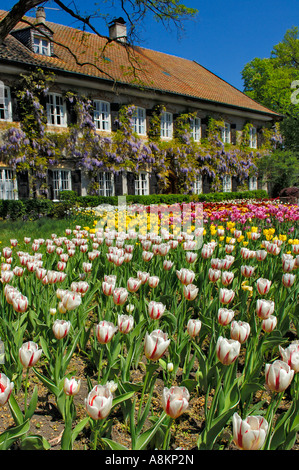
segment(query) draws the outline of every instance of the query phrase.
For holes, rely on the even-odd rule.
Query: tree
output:
[[[106,7],[110,5],[118,8],[122,15],[125,16],[129,26],[128,36],[132,41],[136,39],[138,26],[141,23],[145,20],[148,14],[152,14],[156,20],[161,22],[166,27],[173,23],[178,30],[183,30],[183,23],[189,18],[194,17],[197,13],[196,9],[187,7],[183,4],[179,3],[179,0],[122,0],[116,3],[112,0],[104,2]],[[1,45],[10,32],[30,9],[50,2],[39,0],[19,0],[3,19],[0,23],[0,43]],[[63,2],[59,0],[53,0],[56,5],[82,24],[83,29],[88,28],[97,35],[100,35],[92,23],[93,18],[106,16],[100,9],[85,16],[81,15],[77,7],[75,2],[71,2],[74,8],[71,8]]]
[[[292,99],[297,93],[294,87],[299,79],[299,36],[298,27],[294,27],[287,31],[282,41],[274,47],[269,58],[255,58],[245,66],[242,72],[242,77],[244,81],[244,92],[253,99],[275,111],[283,115],[284,118],[281,125],[281,130],[284,137],[284,144],[286,149],[297,151],[299,150],[299,100]]]

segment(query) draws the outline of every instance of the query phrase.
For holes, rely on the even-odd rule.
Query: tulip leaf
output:
[[[150,442],[152,438],[153,438],[159,427],[160,426],[167,415],[163,413],[159,420],[156,423],[156,424],[146,431],[139,436],[138,436],[134,450],[145,450],[147,446]]]
[[[6,431],[0,435],[0,450],[8,450],[14,442],[18,440],[28,432],[29,432],[30,426],[30,421],[28,420],[21,424]]]
[[[18,426],[22,424],[24,421],[24,417],[22,412],[13,394],[11,394],[9,400],[9,405],[11,413],[13,417],[14,421]]]
[[[50,445],[48,441],[42,436],[36,435],[29,435],[24,438],[21,439],[21,445],[20,443],[21,450],[49,450],[51,446]]]
[[[114,398],[113,401],[112,407],[113,407],[131,398],[135,393],[135,391],[129,391],[131,392],[127,392]]]
[[[82,419],[75,427],[72,432],[72,444],[73,444],[78,435],[85,427],[88,423],[89,421],[89,417],[85,417],[87,418]]]
[[[105,445],[106,443],[106,447],[111,450],[128,450],[128,448],[114,441],[107,438],[101,438],[101,440]]]
[[[40,373],[33,367],[32,369],[37,376],[48,389],[56,396],[58,396],[59,392],[59,390],[58,388],[53,381],[52,381],[47,377]]]
[[[38,390],[37,386],[35,386],[30,402],[25,414],[25,420],[29,419],[30,420],[34,413],[37,405],[38,397]]]

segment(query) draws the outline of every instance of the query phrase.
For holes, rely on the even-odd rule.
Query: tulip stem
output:
[[[27,410],[27,404],[28,394],[28,390],[29,372],[29,368],[26,368],[26,372],[24,389],[24,414],[26,414]]]
[[[162,450],[167,450],[169,448],[170,436],[170,432],[171,426],[173,422],[173,419],[169,417],[169,418],[168,422],[167,427],[164,438]]]
[[[269,450],[269,448],[271,441],[272,436],[271,432],[273,420],[274,417],[285,391],[283,391],[279,393],[273,393],[271,402],[267,410],[267,412],[264,418],[268,421],[269,427],[268,435],[267,435],[263,449],[265,450]]]

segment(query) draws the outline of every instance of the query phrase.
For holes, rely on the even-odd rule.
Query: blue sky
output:
[[[182,37],[178,38],[175,28],[169,31],[149,17],[143,25],[141,32],[142,41],[138,45],[151,49],[194,60],[234,86],[242,91],[243,85],[241,74],[243,67],[255,57],[269,57],[273,46],[282,40],[286,30],[299,25],[299,0],[181,0],[185,5],[199,10],[197,17],[185,23],[185,31]],[[50,1],[45,4],[47,20],[75,27],[79,27],[77,23],[64,12],[58,10],[55,3]],[[90,13],[101,7],[115,17],[123,16],[121,9],[108,10],[106,1],[91,2],[84,0],[74,0],[81,14]],[[100,33],[108,35],[107,29],[103,21],[94,19],[93,23]],[[0,0],[0,8],[9,10],[15,2],[11,0]],[[72,7],[72,0],[66,0],[66,4]],[[28,16],[35,16],[35,11],[31,10]],[[115,5],[121,2],[115,0]]]

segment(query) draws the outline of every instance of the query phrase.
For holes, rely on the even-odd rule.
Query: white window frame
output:
[[[232,190],[232,179],[231,175],[224,175],[222,185],[223,183],[223,192],[231,192]]]
[[[169,112],[163,111],[161,115],[161,138],[166,138],[171,139],[173,135],[173,114]]]
[[[33,41],[33,52],[44,56],[51,56],[51,44],[49,40],[47,38],[38,36],[34,36]]]
[[[149,181],[148,174],[145,172],[141,172],[137,175],[139,176],[135,176],[135,195],[148,195],[149,193]]]
[[[257,176],[253,175],[254,176],[249,177],[249,180],[248,187],[250,191],[257,190],[258,188],[258,180]]]
[[[99,195],[102,196],[113,196],[114,194],[114,175],[110,172],[100,172],[98,176],[100,177],[98,178],[99,184]]]
[[[249,132],[249,144],[250,148],[257,148],[257,129],[254,127],[250,127]]]
[[[111,120],[110,107],[110,103],[105,101],[99,100],[94,100],[93,105],[94,103],[94,106],[93,119],[97,129],[103,131],[110,131],[111,129]]]
[[[146,135],[146,112],[145,108],[137,107],[136,106],[133,116],[134,123],[133,124],[133,131],[139,135]]]
[[[221,130],[221,138],[223,143],[225,143],[229,144],[231,141],[231,127],[230,123],[226,122],[225,121],[224,126]]]
[[[12,121],[12,107],[10,89],[8,86],[4,86],[4,94],[3,98],[0,102],[0,120],[3,121]]]
[[[190,124],[191,134],[192,137],[195,142],[199,142],[201,139],[201,119],[196,117],[193,119],[192,119]]]
[[[63,127],[67,127],[66,112],[66,107],[65,103],[61,94],[55,93],[49,93],[47,96],[47,102],[46,106],[47,112],[47,119],[48,125]]]
[[[68,191],[72,190],[71,170],[65,169],[54,169],[52,170],[53,178],[53,200],[59,200],[59,193],[62,191]]]
[[[14,170],[7,168],[4,168],[0,169],[0,199],[3,200],[17,200],[18,198],[18,194],[17,181]]]
[[[193,193],[196,194],[202,194],[203,190],[203,179],[201,174],[197,175],[193,183]]]

